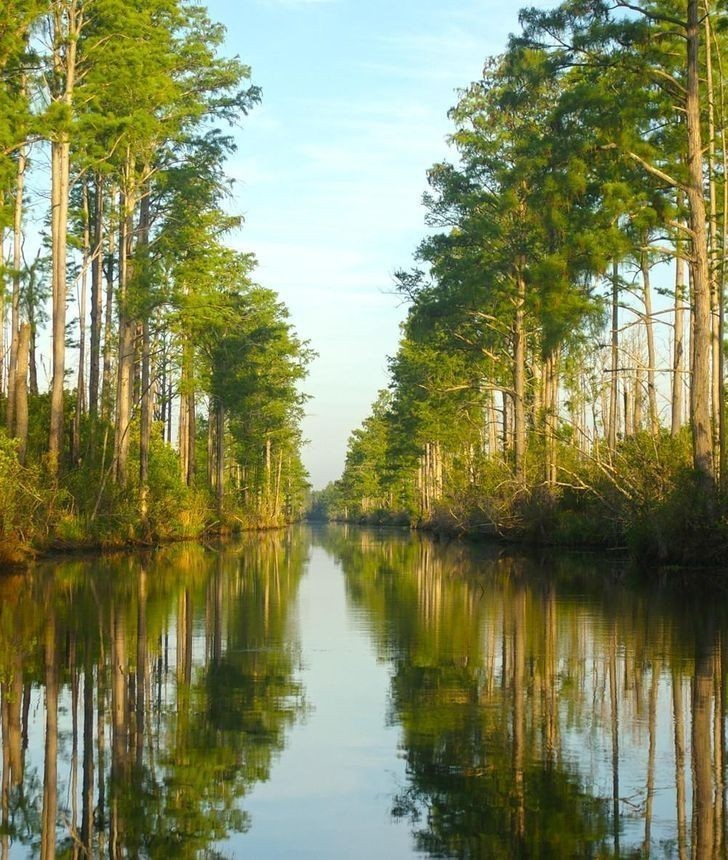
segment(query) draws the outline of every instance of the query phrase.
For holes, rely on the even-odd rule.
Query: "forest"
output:
[[[569,0],[550,10],[526,9],[502,53],[487,59],[480,79],[462,88],[450,113],[453,160],[431,166],[425,198],[427,231],[411,265],[396,274],[397,289],[409,305],[397,353],[389,360],[389,387],[381,392],[364,424],[351,435],[344,474],[315,497],[314,512],[334,519],[411,523],[430,528],[551,543],[629,547],[641,557],[674,562],[718,560],[725,549],[728,476],[725,389],[725,286],[728,239],[728,151],[724,60],[728,19],[725,4],[711,0]]]
[[[0,275],[0,561],[18,560],[31,547],[99,546],[198,535],[204,530],[276,526],[299,516],[308,482],[300,457],[303,398],[298,386],[314,353],[296,333],[278,296],[254,281],[255,257],[235,250],[231,238],[243,222],[230,206],[232,184],[225,163],[235,148],[233,131],[262,97],[243,61],[223,55],[224,28],[210,19],[204,7],[181,0],[5,0],[0,13],[0,234],[3,250]]]

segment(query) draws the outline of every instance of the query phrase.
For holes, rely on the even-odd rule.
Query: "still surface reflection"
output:
[[[404,534],[331,527],[258,537],[223,547],[182,546],[120,560],[56,564],[21,576],[0,577],[0,676],[2,752],[2,809],[0,856],[239,856],[253,848],[254,856],[363,856],[510,857],[664,856],[709,858],[726,856],[725,646],[728,615],[719,600],[668,589],[627,588],[617,565],[567,555],[538,559],[452,544],[446,547]],[[336,697],[340,726],[333,721],[325,697]],[[274,825],[266,830],[266,808]]]

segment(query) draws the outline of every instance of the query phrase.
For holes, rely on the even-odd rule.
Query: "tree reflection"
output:
[[[23,844],[42,857],[197,856],[215,851],[215,843],[250,825],[240,802],[255,783],[267,779],[275,757],[284,748],[287,730],[304,710],[303,692],[295,676],[300,657],[289,615],[305,560],[305,543],[289,536],[268,536],[228,548],[176,547],[140,559],[131,557],[106,562],[102,576],[80,561],[53,570],[41,567],[26,576],[0,579],[0,708],[2,736],[2,858]],[[29,734],[35,754],[25,762]]]
[[[350,599],[365,610],[381,657],[393,663],[390,720],[401,727],[408,782],[393,800],[393,815],[410,820],[417,850],[433,856],[545,857],[634,856],[723,857],[725,849],[725,682],[720,631],[726,629],[726,617],[699,594],[690,599],[669,589],[624,588],[605,566],[587,558],[536,559],[512,558],[509,554],[366,532],[348,535],[332,527],[318,537],[343,565]]]

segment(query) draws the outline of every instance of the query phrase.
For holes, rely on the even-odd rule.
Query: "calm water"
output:
[[[144,555],[43,565],[25,576],[0,576],[0,675],[2,758],[1,858],[25,856],[327,858],[474,857],[724,857],[726,848],[726,606],[714,597],[685,598],[674,588],[627,588],[617,563],[588,557],[529,559],[494,549],[443,546],[405,534],[322,527],[252,538],[233,545],[179,546]]]

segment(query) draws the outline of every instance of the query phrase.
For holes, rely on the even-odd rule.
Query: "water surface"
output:
[[[302,528],[222,545],[181,545],[143,554],[40,565],[29,574],[0,576],[0,715],[2,787],[0,857],[484,857],[724,857],[726,846],[726,608],[723,600],[665,586],[627,586],[621,562],[592,556],[552,555],[536,559],[500,549],[437,544],[415,534],[334,527]]]

